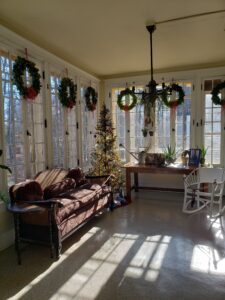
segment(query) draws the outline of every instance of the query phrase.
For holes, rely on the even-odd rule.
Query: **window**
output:
[[[41,93],[36,97],[34,101],[30,102],[26,101],[25,103],[26,119],[26,143],[28,146],[28,153],[29,167],[27,171],[27,177],[33,177],[39,172],[45,169],[45,148],[44,115],[43,108],[44,106],[42,94],[42,90]],[[30,85],[31,79],[28,72],[26,73],[27,85]],[[42,68],[36,62],[36,67],[39,67],[39,71]]]
[[[211,92],[214,87],[220,82],[220,78],[215,80],[205,80],[204,83],[204,146],[207,150],[206,157],[206,163],[209,163],[211,165],[219,165],[221,162],[221,137],[222,115],[222,111],[221,106],[213,104],[211,97],[212,97]]]
[[[22,119],[22,102],[18,91],[16,87],[12,84],[12,75],[13,59],[9,55],[5,56],[2,54],[0,58],[1,68],[2,92],[3,101],[4,121],[5,146],[6,152],[6,164],[10,167],[12,171],[12,176],[7,172],[8,180],[8,185],[11,185],[16,182],[24,180],[26,176],[25,171],[25,160],[24,137],[24,129]]]
[[[1,68],[1,75],[3,103],[4,121],[4,133],[5,137],[4,142],[6,160],[6,164],[12,169],[12,175],[7,172],[8,180],[8,185],[24,180],[27,177],[33,177],[38,172],[45,168],[45,149],[44,126],[43,103],[43,98],[41,94],[33,101],[29,102],[22,99],[16,87],[12,82],[12,72],[14,61],[14,57],[8,53],[1,52],[0,60]],[[29,73],[26,71],[25,80],[26,84],[29,85],[30,81]],[[36,66],[40,68],[40,64]]]
[[[74,108],[68,110],[67,113],[67,118],[68,122],[67,129],[67,140],[68,156],[67,154],[68,162],[68,166],[69,168],[73,168],[77,166],[77,135],[76,116],[76,107],[72,107]]]
[[[190,136],[191,114],[191,99],[192,83],[188,82],[177,82],[183,89],[185,93],[184,103],[180,105],[174,110],[167,107],[160,102],[156,102],[155,123],[155,142],[154,140],[155,148],[155,152],[163,152],[166,147],[170,145],[176,149],[176,152],[180,154],[182,151],[190,149]]]
[[[85,96],[86,88],[91,84],[87,82],[81,82],[81,114],[82,120],[81,118],[82,136],[82,167],[86,172],[91,166],[91,154],[94,150],[95,144],[95,130],[97,122],[97,110],[93,111],[88,111],[87,106],[86,108]],[[96,90],[95,86],[92,87]]]
[[[133,160],[134,158],[123,148],[118,146],[121,144],[125,146],[129,151],[134,153],[139,151],[140,149],[144,147],[144,140],[142,132],[144,125],[144,107],[140,105],[135,106],[132,110],[126,112],[122,110],[118,107],[117,102],[118,94],[125,88],[113,88],[112,91],[112,120],[115,127],[117,139],[118,148],[120,153],[120,156],[123,161],[128,160]],[[135,89],[138,92],[142,92],[142,86]]]
[[[64,167],[65,165],[65,146],[64,131],[65,133],[64,126],[64,115],[63,108],[59,100],[58,95],[58,88],[60,84],[61,80],[59,76],[55,75],[51,75],[50,79],[51,91],[52,116],[52,130],[53,152],[53,166],[56,167]]]

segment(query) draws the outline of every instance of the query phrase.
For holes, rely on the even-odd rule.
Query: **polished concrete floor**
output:
[[[112,213],[107,213],[97,217],[90,222],[63,244],[63,253],[59,261],[50,260],[48,248],[35,245],[26,245],[23,250],[21,267],[17,265],[13,246],[0,253],[0,299],[35,299],[39,300],[50,299],[82,299],[86,300],[101,299],[167,299],[205,299],[225,299],[225,237],[224,224],[225,218],[208,219],[206,211],[193,215],[185,215],[181,213],[182,203],[182,194],[153,192],[144,191],[134,195],[133,204],[116,210]]]

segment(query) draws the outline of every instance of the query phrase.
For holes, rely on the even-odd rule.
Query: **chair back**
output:
[[[223,182],[224,180],[225,173],[225,169],[223,168],[209,168],[201,167],[203,168],[199,168],[199,179],[200,183],[213,183],[215,181],[219,182]]]

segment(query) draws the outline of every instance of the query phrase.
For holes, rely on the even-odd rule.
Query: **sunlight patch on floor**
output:
[[[51,299],[95,299],[98,295],[102,288],[107,282],[110,278],[118,266],[122,261],[138,237],[137,235],[125,234],[114,234],[110,239],[106,241],[102,247],[78,270],[74,274],[55,294]]]
[[[221,255],[218,250],[208,246],[204,245],[196,245],[193,250],[193,253],[191,261],[191,270],[209,274],[212,274],[225,275],[225,260],[224,251]]]
[[[155,236],[151,236],[146,238],[139,249],[134,257],[131,261],[124,274],[125,277],[129,277],[137,279],[143,277],[148,281],[155,281],[159,274],[162,264],[164,258],[169,244],[171,239],[171,236],[164,236],[159,235]]]
[[[46,271],[42,273],[38,276],[26,286],[18,293],[9,299],[16,300],[20,299],[22,297],[29,291],[37,284],[43,279],[47,276],[62,263],[66,260],[69,255],[70,255],[78,249],[86,242],[97,233],[101,230],[97,227],[93,227],[93,228],[86,233],[86,234],[81,237],[79,241],[75,243],[61,255],[60,259],[52,263],[52,264]]]

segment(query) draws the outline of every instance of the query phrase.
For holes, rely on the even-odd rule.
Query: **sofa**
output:
[[[70,169],[72,170],[57,169],[47,170],[37,174],[34,179],[25,181],[11,186],[9,190],[10,200],[11,207],[15,206],[32,205],[43,209],[30,213],[24,213],[19,215],[19,227],[17,223],[17,232],[20,237],[15,240],[36,242],[40,243],[47,244],[51,247],[51,255],[55,254],[58,259],[60,255],[63,241],[72,234],[92,217],[104,209],[111,206],[113,200],[111,190],[108,185],[110,177],[102,176],[90,177],[86,178],[80,168]],[[15,245],[18,252],[20,247]]]

